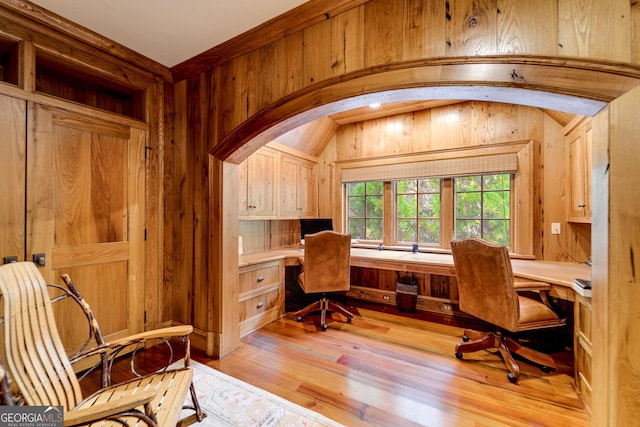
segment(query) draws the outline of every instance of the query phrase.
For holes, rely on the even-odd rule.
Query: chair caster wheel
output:
[[[328,326],[325,324],[321,326],[322,330],[325,331],[327,330]]]
[[[547,373],[551,372],[552,370],[552,368],[548,366],[541,366],[540,368],[542,372]]]
[[[301,316],[297,316],[299,317],[296,317],[296,321],[299,322],[301,322],[303,318]]]
[[[352,323],[352,318],[347,318],[347,323]]]
[[[469,337],[465,335],[463,335],[462,338],[463,342],[467,342],[469,341]]]
[[[508,372],[507,377],[510,383],[514,384],[517,383],[518,379],[517,378],[514,374]]]
[[[463,354],[459,352],[456,352],[455,355],[456,358],[461,360],[462,358],[463,360]]]

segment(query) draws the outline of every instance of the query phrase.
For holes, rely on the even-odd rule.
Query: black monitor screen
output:
[[[333,230],[333,224],[331,218],[310,218],[306,219],[300,219],[300,231],[301,239],[304,239],[306,234],[313,234],[321,231],[328,230]]]

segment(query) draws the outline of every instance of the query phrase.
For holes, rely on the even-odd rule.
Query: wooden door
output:
[[[144,226],[145,198],[144,131],[96,119],[91,119],[36,105],[30,103],[28,114],[30,122],[27,138],[27,255],[44,254],[46,263],[41,268],[46,281],[60,283],[60,275],[66,272],[70,275],[93,310],[108,340],[144,330]],[[87,327],[71,301],[65,301],[55,306],[57,323],[68,351],[75,349],[86,338]]]
[[[9,262],[14,256],[16,261],[23,261],[25,254],[25,229],[24,225],[25,211],[25,196],[26,122],[26,101],[0,95],[0,143],[0,183],[0,262]]]

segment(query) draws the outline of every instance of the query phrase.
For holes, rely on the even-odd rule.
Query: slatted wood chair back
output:
[[[17,384],[27,405],[50,406],[62,406],[67,410],[75,407],[82,399],[81,387],[69,361],[59,336],[46,283],[34,264],[24,262],[0,265],[0,288],[4,313],[3,331],[4,335],[3,345],[5,361],[12,378]]]

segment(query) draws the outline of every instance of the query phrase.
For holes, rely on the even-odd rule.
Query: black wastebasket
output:
[[[404,282],[397,282],[396,287],[396,303],[398,311],[408,312],[415,313],[417,304],[418,286],[416,282],[402,283]]]

